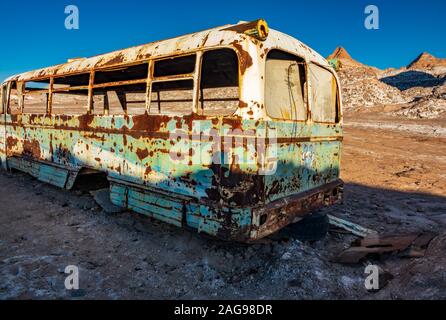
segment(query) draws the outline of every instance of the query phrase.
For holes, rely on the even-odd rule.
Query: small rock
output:
[[[111,201],[110,198],[110,190],[108,189],[100,189],[102,190],[91,191],[90,193],[94,198],[97,204],[107,213],[114,214],[123,212],[126,209],[114,205]]]
[[[284,260],[290,260],[292,258],[292,254],[290,252],[286,252],[282,255],[281,259]]]

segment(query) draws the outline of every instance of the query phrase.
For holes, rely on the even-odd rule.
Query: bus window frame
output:
[[[271,119],[275,121],[280,121],[298,123],[307,123],[311,118],[310,96],[309,95],[310,92],[308,84],[309,82],[309,63],[306,58],[288,50],[278,47],[270,47],[265,53],[263,60],[264,70],[264,74],[263,87],[266,88],[266,63],[268,56],[271,52],[275,50],[283,52],[291,55],[297,58],[302,59],[304,64],[305,70],[305,74],[306,84],[304,87],[306,98],[305,105],[306,103],[306,119],[304,120],[300,119],[300,120],[287,119],[277,118],[270,116],[266,107],[265,108],[265,114]],[[264,91],[264,97],[265,95],[265,89]]]
[[[66,92],[78,90],[88,90],[88,104],[84,114],[92,114],[93,110],[93,101],[94,89],[115,86],[147,83],[145,105],[146,112],[155,115],[158,113],[150,113],[150,106],[152,98],[152,83],[159,82],[182,80],[194,80],[192,105],[191,112],[198,115],[200,86],[203,55],[205,52],[224,49],[229,49],[235,52],[237,57],[238,71],[238,92],[240,102],[242,91],[242,78],[240,62],[240,54],[235,47],[228,45],[204,48],[179,54],[172,54],[131,63],[109,67],[93,69],[89,71],[82,71],[71,73],[32,78],[20,81],[13,80],[7,83],[7,91],[6,112],[10,115],[10,110],[9,106],[12,83],[16,83],[17,88],[19,84],[25,85],[26,82],[38,82],[42,80],[50,80],[48,91],[47,115],[55,115],[53,112],[53,98],[55,93]],[[160,77],[154,78],[153,75],[155,62],[158,61],[180,57],[190,55],[196,55],[195,66],[194,72],[189,74]],[[109,83],[94,85],[94,76],[96,72],[107,71],[111,71],[128,67],[141,64],[148,64],[148,73],[147,78],[134,80]],[[62,88],[54,88],[55,79],[80,75],[83,74],[89,74],[89,81],[88,85],[77,86]],[[232,117],[239,111],[239,106],[232,115],[226,115],[223,117]],[[20,114],[23,114],[23,102],[20,106],[20,97],[19,99]],[[127,114],[125,109],[123,115]]]
[[[314,121],[311,116],[311,119],[313,123],[322,124],[331,124],[329,125],[337,124],[341,123],[342,116],[341,111],[342,113],[341,106],[341,91],[340,84],[335,72],[329,68],[318,63],[311,61],[308,64],[308,72],[311,72],[310,68],[310,64],[313,64],[331,73],[336,82],[336,88],[337,86],[336,95],[337,95],[336,100],[336,109],[335,120],[334,122],[320,121]],[[313,107],[313,97],[311,96],[312,97],[307,100],[311,100],[310,105],[310,115]],[[310,85],[313,86],[310,79]]]
[[[148,85],[148,79],[150,75],[151,65],[151,60],[146,61],[139,61],[141,62],[117,66],[109,68],[99,69],[92,70],[90,74],[89,91],[89,98],[88,113],[90,114],[94,112],[94,107],[93,102],[95,89],[100,89],[112,87],[116,87],[137,84],[144,84]],[[147,75],[145,78],[139,79],[109,82],[97,84],[94,83],[95,77],[96,72],[111,72],[139,65],[143,65],[147,63]],[[105,104],[102,116],[103,115],[109,115],[109,109],[105,108]],[[147,112],[147,88],[146,86],[145,109]],[[128,115],[128,110],[126,106],[123,109],[123,115]],[[99,113],[94,115],[100,115]]]
[[[86,107],[86,113],[82,113],[79,115],[89,114],[90,104],[90,93],[91,73],[94,71],[82,71],[84,72],[79,72],[61,75],[53,76],[50,77],[50,84],[49,91],[50,89],[49,100],[49,104],[47,108],[47,115],[58,116],[62,114],[54,114],[53,111],[54,93],[61,93],[79,90],[88,90],[88,103]],[[87,85],[77,86],[73,86],[62,88],[54,88],[55,80],[59,78],[64,78],[72,76],[84,75],[82,74],[89,75],[89,81]],[[42,79],[44,78],[39,78]]]
[[[32,80],[27,80],[23,82],[23,89],[22,94],[23,98],[23,104],[21,112],[21,114],[33,114],[44,115],[48,113],[49,104],[51,99],[50,96],[52,93],[50,89],[52,80],[51,79],[53,78],[44,78],[40,80],[50,80],[49,84],[48,89],[34,90],[27,90],[26,88],[26,84],[30,82],[37,82]],[[47,95],[46,105],[44,113],[33,113],[25,112],[25,100],[27,95],[36,95],[43,94],[46,93]]]
[[[199,114],[199,111],[202,107],[198,105],[200,101],[201,103],[200,96],[200,91],[202,90],[201,85],[203,56],[207,52],[227,49],[234,52],[237,58],[237,76],[238,98],[238,105],[232,114],[228,115],[204,115],[207,117],[217,117],[221,116],[225,118],[230,118],[236,115],[240,108],[240,103],[242,96],[242,76],[240,60],[240,55],[238,51],[235,47],[231,46],[219,46],[205,49],[201,51],[200,66],[200,73],[198,81],[197,103],[194,107],[194,113]],[[202,100],[205,101],[206,99]]]
[[[12,115],[11,109],[10,106],[11,98],[12,86],[15,82],[16,89],[18,93],[18,87],[21,82],[14,80],[7,82],[7,90],[6,96],[7,94],[5,110],[5,114]],[[14,115],[21,114],[19,115],[23,114],[21,107],[21,101],[19,93],[17,100],[18,98],[17,104],[18,102],[18,109],[21,112]]]
[[[152,102],[152,95],[153,89],[152,85],[155,83],[159,83],[182,80],[193,80],[193,92],[191,104],[191,113],[197,113],[198,100],[197,95],[200,89],[197,89],[197,85],[199,85],[199,80],[201,77],[201,61],[203,50],[199,50],[197,51],[189,52],[184,54],[172,56],[173,55],[160,58],[150,60],[151,62],[149,71],[148,82],[149,93],[147,97],[146,108],[147,114],[158,115],[163,115],[163,112],[157,113],[151,113],[150,107]],[[158,77],[154,77],[155,66],[156,62],[171,59],[179,58],[187,56],[192,56],[195,55],[195,67],[193,73],[164,76]]]

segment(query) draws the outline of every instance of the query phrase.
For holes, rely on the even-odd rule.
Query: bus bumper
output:
[[[253,210],[253,224],[247,242],[251,242],[265,237],[276,232],[291,223],[298,221],[311,212],[327,206],[330,206],[342,202],[343,198],[343,190],[344,182],[339,179],[322,186],[311,190],[274,201],[263,207],[259,208]]]

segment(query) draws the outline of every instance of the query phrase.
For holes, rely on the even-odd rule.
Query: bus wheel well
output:
[[[108,188],[111,187],[107,177],[107,173],[102,171],[92,169],[83,167],[79,171],[77,175],[72,189],[79,191],[89,191]]]

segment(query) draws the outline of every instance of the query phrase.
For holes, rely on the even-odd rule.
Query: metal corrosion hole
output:
[[[264,214],[260,216],[260,221],[259,225],[261,226],[265,224],[267,220],[268,214]]]
[[[338,189],[336,188],[332,190],[332,194],[335,198],[338,194]]]

